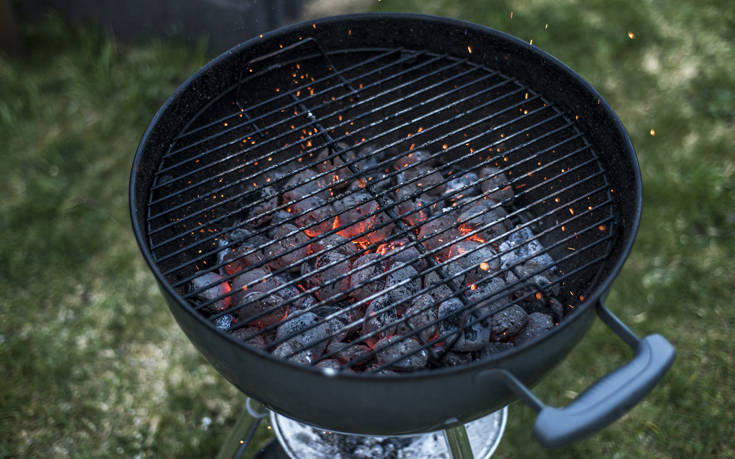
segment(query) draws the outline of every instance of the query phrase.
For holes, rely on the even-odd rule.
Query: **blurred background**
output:
[[[0,197],[0,457],[207,457],[215,455],[246,400],[204,361],[175,324],[136,245],[129,220],[127,186],[134,152],[147,123],[172,91],[203,64],[232,45],[287,23],[341,13],[364,11],[410,11],[459,18],[496,28],[530,42],[565,62],[602,93],[628,129],[639,156],[644,186],[644,215],[637,242],[608,299],[608,306],[641,335],[662,332],[678,349],[678,359],[659,387],[631,412],[597,435],[551,453],[540,448],[531,437],[534,413],[524,405],[511,404],[508,427],[496,457],[734,457],[735,399],[732,395],[735,378],[735,84],[735,9],[729,0],[678,2],[647,0],[381,0],[264,0],[108,1],[0,0]],[[630,351],[598,322],[567,359],[544,379],[535,391],[547,404],[566,405],[594,380],[630,359]],[[265,422],[255,438],[260,445],[272,436]]]

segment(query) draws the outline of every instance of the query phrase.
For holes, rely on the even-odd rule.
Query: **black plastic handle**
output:
[[[540,443],[546,447],[558,447],[601,429],[617,419],[648,394],[661,379],[672,364],[675,357],[675,349],[663,336],[656,334],[639,339],[603,305],[598,303],[598,313],[601,319],[628,344],[635,349],[635,355],[630,362],[605,376],[580,395],[568,406],[561,408],[543,405],[525,386],[519,387],[524,393],[522,398],[539,412],[534,427],[534,435]],[[520,384],[514,377],[513,383]]]

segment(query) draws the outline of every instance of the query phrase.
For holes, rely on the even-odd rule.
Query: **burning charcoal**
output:
[[[229,296],[222,298],[216,299],[222,296],[229,294],[231,290],[228,282],[223,282],[221,276],[214,272],[210,272],[199,275],[190,281],[190,291],[195,291],[206,287],[206,290],[196,293],[196,297],[204,302],[208,302],[217,299],[215,302],[204,307],[202,310],[209,313],[213,313],[227,309],[230,305],[232,300]]]
[[[271,260],[268,264],[271,269],[277,270],[289,266],[289,271],[298,271],[300,268],[299,262],[308,255],[309,245],[309,238],[294,225],[284,224],[277,228],[273,237],[274,241],[265,250],[265,256]]]
[[[426,288],[434,287],[427,291],[434,299],[434,300],[439,302],[443,301],[452,295],[452,291],[435,270],[423,276],[423,287]]]
[[[380,208],[369,193],[359,192],[346,195],[334,203],[334,210],[337,215],[334,226],[334,229],[339,228],[339,234],[345,237],[352,239],[358,237],[364,237],[368,234],[360,234],[371,230],[375,223],[375,215],[370,215]]]
[[[356,288],[349,295],[357,300],[364,299],[382,290],[385,286],[385,278],[377,278],[384,272],[384,268],[381,255],[377,253],[368,253],[356,259],[351,267],[353,271],[349,278],[350,284],[350,288]]]
[[[278,226],[284,223],[289,223],[294,224],[294,214],[290,213],[285,210],[279,210],[274,213],[270,223],[273,226]]]
[[[454,351],[466,352],[480,350],[487,344],[490,339],[491,332],[489,327],[485,326],[482,321],[475,322],[475,317],[467,312],[462,310],[464,306],[462,302],[454,297],[442,303],[439,307],[438,314],[440,321],[439,337],[443,337],[444,342],[448,344],[453,341],[463,321],[465,324],[459,337],[451,348]]]
[[[323,198],[317,196],[313,196],[299,201],[295,203],[290,207],[291,211],[296,217],[294,222],[299,228],[303,228],[305,233],[310,237],[316,237],[323,233],[333,228],[333,222],[334,210],[330,204],[327,204]]]
[[[376,252],[384,257],[387,267],[396,263],[403,263],[410,264],[420,271],[427,269],[428,263],[415,246],[408,246],[408,240],[404,239],[398,239],[379,245]]]
[[[325,323],[315,314],[311,312],[306,312],[301,314],[291,316],[284,320],[278,328],[276,335],[276,341],[286,339],[286,342],[293,342],[298,345],[297,349],[309,350],[312,356],[317,357],[322,354],[329,341],[330,331],[329,325]]]
[[[359,251],[355,244],[348,239],[336,233],[330,235],[322,238],[315,238],[311,243],[311,249],[313,253],[320,254],[320,252],[335,251],[347,256],[351,257],[357,254]]]
[[[271,275],[267,268],[261,268],[257,269],[253,269],[243,272],[233,279],[232,286],[233,293],[232,298],[233,305],[241,302],[244,295],[250,292],[268,293],[278,287],[279,283],[275,277]]]
[[[459,233],[455,226],[456,224],[454,212],[447,212],[442,215],[421,225],[419,233],[419,239],[431,252],[441,246],[447,246],[433,255],[443,257],[448,251],[449,244],[459,237]]]
[[[389,300],[392,303],[398,304],[413,296],[418,291],[421,289],[421,278],[416,270],[410,265],[402,263],[398,263],[391,267],[392,270],[385,279],[385,290]]]
[[[314,269],[317,270],[326,266],[329,267],[312,275],[309,281],[311,287],[319,286],[319,289],[315,292],[315,296],[322,301],[330,300],[335,301],[342,298],[349,286],[350,276],[346,275],[351,270],[349,258],[342,254],[333,251],[327,252],[317,257]],[[336,279],[337,280],[327,285],[327,283]],[[330,266],[333,262],[334,265]]]
[[[564,317],[564,308],[562,304],[556,299],[552,297],[553,298],[548,298],[548,305],[554,315],[560,320]]]
[[[492,167],[486,167],[481,169],[479,176],[484,179],[481,183],[482,192],[486,195],[487,198],[498,203],[514,198],[514,194],[513,190],[505,174],[501,173],[499,169]]]
[[[377,333],[366,340],[369,344],[373,343],[377,340],[396,333],[396,323],[398,320],[398,314],[395,306],[390,303],[386,296],[382,296],[372,301],[366,311],[362,329],[361,335],[366,335],[377,331]]]
[[[227,239],[223,236],[215,239],[219,250],[217,253],[217,264],[220,265],[219,274],[226,275],[224,267],[225,258],[231,253],[230,244]]]
[[[284,204],[299,200],[312,193],[317,193],[312,196],[318,196],[324,199],[329,199],[327,176],[316,177],[320,174],[310,169],[305,169],[291,177],[284,188],[287,190],[282,193],[282,199]],[[290,189],[292,187],[296,188]]]
[[[379,243],[395,232],[396,226],[392,223],[392,219],[384,212],[380,212],[373,217],[372,226],[376,230],[366,235],[367,241],[371,244]],[[389,199],[387,204],[389,207],[392,203]]]
[[[491,246],[477,242],[468,240],[463,240],[452,245],[449,252],[448,263],[445,268],[448,275],[454,275],[464,270],[469,269],[463,276],[467,283],[473,283],[483,279],[498,270],[500,266],[499,260]],[[461,277],[459,277],[459,282],[462,282]]]
[[[501,254],[501,263],[505,266],[509,266],[523,261],[531,267],[535,266],[542,269],[551,268],[553,271],[554,262],[550,255],[546,253],[544,248],[538,239],[534,239],[535,236],[529,228],[525,227],[510,234],[507,241],[503,242],[499,247]]]
[[[446,182],[442,194],[450,203],[459,202],[465,197],[478,195],[478,190],[476,184],[478,177],[475,173],[469,172],[456,177]]]
[[[276,347],[272,354],[275,357],[282,360],[287,360],[303,366],[310,366],[319,356],[312,350],[302,350],[302,346],[295,342],[290,340],[283,343]]]
[[[390,364],[389,368],[396,370],[413,370],[425,367],[428,360],[428,352],[421,348],[421,344],[415,338],[406,338],[397,335],[383,338],[375,344],[375,349],[378,350],[376,357],[378,364],[382,366]]]
[[[284,305],[284,301],[279,295],[250,291],[243,296],[236,306],[237,308],[238,320],[262,328],[278,322],[284,317],[288,310]]]
[[[431,169],[421,169],[417,175],[419,179],[412,183],[422,192],[425,191],[427,195],[436,196],[442,193],[442,185],[445,180],[439,172],[431,172]]]
[[[460,222],[460,232],[466,234],[476,229],[483,228],[472,236],[472,238],[478,238],[484,241],[494,241],[504,236],[511,228],[506,211],[500,207],[492,209],[486,201],[480,201],[462,212],[457,220]]]
[[[226,314],[219,317],[214,321],[214,325],[219,329],[224,331],[229,330],[232,324],[234,317],[230,314]]]
[[[272,219],[275,210],[278,205],[278,194],[270,185],[259,189],[259,194],[251,199],[258,202],[257,204],[251,207],[248,213],[248,219],[254,226],[260,226],[268,222]]]
[[[515,342],[516,346],[527,343],[544,334],[554,327],[554,323],[552,317],[546,314],[535,312],[528,315],[527,327],[521,331],[516,338]]]
[[[245,344],[261,349],[265,349],[265,340],[263,334],[258,327],[248,327],[246,328],[240,328],[232,331],[231,335],[236,339],[245,341]]]
[[[248,243],[242,243],[237,249],[229,251],[223,259],[224,264],[223,270],[226,274],[231,275],[235,274],[249,267],[261,262],[265,259],[262,250]]]
[[[414,298],[408,308],[403,314],[404,317],[408,317],[408,319],[400,323],[398,327],[398,333],[405,335],[422,330],[418,333],[425,342],[431,341],[437,330],[436,322],[438,321],[437,311],[434,298],[430,295],[426,294],[422,294]]]
[[[367,345],[361,344],[353,344],[333,341],[327,346],[326,354],[337,353],[331,358],[335,358],[342,362],[352,365],[359,365],[367,362],[373,357],[370,355],[371,349]]]
[[[525,327],[529,320],[529,316],[524,309],[514,304],[509,307],[493,315],[491,319],[491,326],[492,330],[491,341],[506,341],[516,335]]]
[[[491,342],[487,346],[480,351],[479,359],[484,359],[491,358],[494,354],[508,350],[514,347],[513,343],[509,342]]]
[[[445,365],[450,367],[455,366],[459,366],[467,364],[472,361],[472,354],[468,352],[448,352],[442,361]]]

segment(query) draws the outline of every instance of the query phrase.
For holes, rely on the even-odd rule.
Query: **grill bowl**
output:
[[[641,182],[637,160],[629,138],[613,111],[593,88],[557,59],[515,38],[489,28],[457,20],[410,14],[364,14],[329,18],[282,28],[245,42],[213,60],[180,86],[158,111],[143,136],[133,164],[130,186],[131,217],[136,238],[177,322],[206,359],[236,387],[286,416],[331,430],[374,435],[395,435],[430,431],[481,417],[511,402],[518,393],[508,381],[508,373],[525,385],[532,386],[573,348],[591,325],[598,305],[629,253],[639,224],[641,208]],[[296,46],[303,40],[312,40],[328,54],[363,49],[400,48],[459,58],[511,77],[542,96],[574,123],[597,152],[597,158],[610,188],[611,209],[615,223],[604,259],[573,313],[540,339],[460,367],[434,369],[392,377],[363,374],[328,375],[316,369],[296,366],[252,349],[221,332],[191,306],[164,273],[165,269],[151,248],[149,209],[156,171],[179,134],[191,128],[192,121],[217,104],[221,95],[233,90],[245,70],[286,46]],[[255,82],[250,91],[262,91]]]

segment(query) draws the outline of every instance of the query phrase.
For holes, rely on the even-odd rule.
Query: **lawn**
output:
[[[20,24],[27,51],[25,59],[0,57],[0,149],[5,165],[0,171],[0,382],[0,457],[32,456],[208,457],[215,453],[246,399],[199,356],[172,319],[135,244],[128,216],[127,186],[132,158],[140,136],[160,104],[188,76],[211,58],[204,43],[194,48],[171,40],[121,45],[90,26],[70,26],[54,16],[40,22]],[[735,9],[728,0],[697,2],[529,0],[518,1],[384,0],[372,6],[377,11],[414,11],[460,18],[493,27],[529,41],[564,61],[600,91],[627,127],[639,156],[644,186],[644,214],[636,245],[607,302],[638,334],[662,333],[678,348],[677,362],[658,388],[631,412],[597,435],[551,453],[540,448],[531,437],[534,413],[520,403],[511,406],[507,431],[497,457],[686,457],[735,457],[735,398],[731,394],[735,379],[735,150]],[[540,398],[552,405],[565,405],[593,381],[631,357],[623,344],[598,322],[570,356],[535,389]],[[265,425],[257,438],[260,442],[269,437]]]

